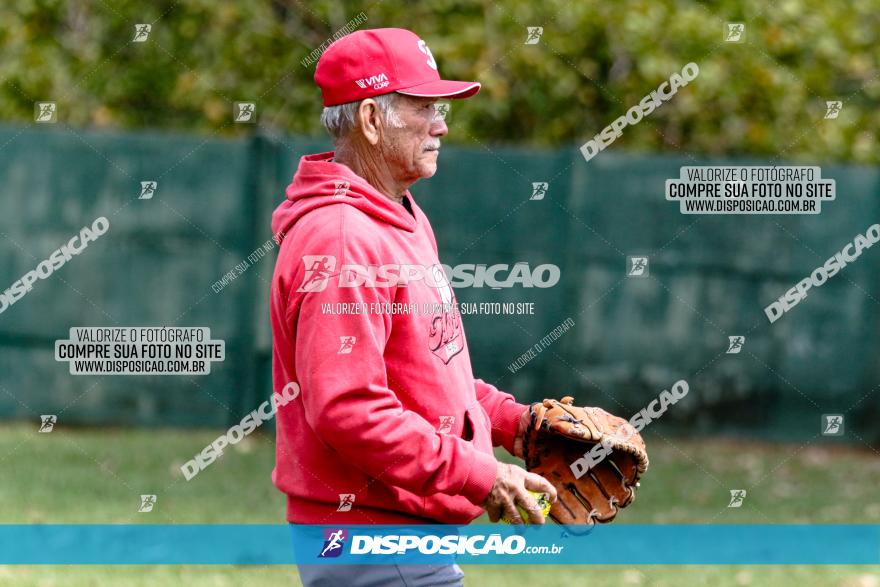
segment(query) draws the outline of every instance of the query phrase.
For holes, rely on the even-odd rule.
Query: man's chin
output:
[[[437,166],[436,162],[425,162],[419,167],[420,175],[420,179],[426,179],[431,177],[435,174],[437,170]]]

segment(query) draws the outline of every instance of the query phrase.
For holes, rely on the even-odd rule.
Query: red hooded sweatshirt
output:
[[[288,496],[287,520],[307,524],[355,524],[468,523],[482,513],[481,505],[494,483],[497,463],[491,447],[502,446],[512,453],[519,418],[527,406],[473,376],[466,340],[451,287],[444,285],[435,239],[427,218],[407,191],[410,209],[387,198],[346,166],[332,162],[333,152],[304,156],[282,203],[273,214],[272,229],[282,239],[271,288],[271,320],[273,332],[273,386],[278,394],[293,381],[299,386],[299,396],[277,410],[276,464],[272,482]]]

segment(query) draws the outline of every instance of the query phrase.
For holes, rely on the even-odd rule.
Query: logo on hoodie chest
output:
[[[451,288],[442,268],[438,265],[434,265],[431,269],[437,287],[433,288],[440,299],[442,306],[431,318],[429,326],[429,350],[446,364],[455,356],[463,350],[464,346],[463,330],[459,313],[455,305],[455,298]]]

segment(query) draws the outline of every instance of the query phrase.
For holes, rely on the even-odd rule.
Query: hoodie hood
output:
[[[272,233],[278,236],[279,242],[298,220],[313,210],[326,206],[345,205],[352,206],[375,218],[405,231],[414,232],[418,222],[404,207],[385,196],[345,165],[330,161],[334,156],[334,151],[303,156],[291,183],[286,189],[286,200],[274,212],[272,218]],[[412,197],[407,189],[406,195],[412,202]]]

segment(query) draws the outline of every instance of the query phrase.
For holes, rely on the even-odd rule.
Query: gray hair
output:
[[[362,100],[324,108],[320,119],[322,124],[335,141],[340,140],[355,128],[355,115],[362,101]],[[406,125],[400,118],[396,111],[397,93],[393,92],[373,97],[377,104],[387,125],[392,128],[402,128]]]

